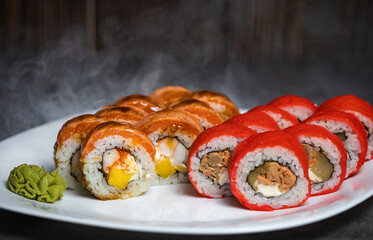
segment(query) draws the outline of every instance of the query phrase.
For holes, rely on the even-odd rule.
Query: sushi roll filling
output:
[[[135,159],[133,155],[128,151],[123,149],[117,148],[106,150],[103,154],[102,169],[105,174],[105,177],[108,184],[112,186],[117,187],[121,189],[125,189],[129,182],[139,179],[140,171]]]
[[[81,182],[83,177],[82,171],[81,168],[82,168],[80,160],[81,155],[80,153],[80,149],[79,149],[72,155],[70,163],[71,165],[71,173],[70,171],[71,176],[75,178],[78,182]]]
[[[221,186],[225,184],[229,183],[229,177],[227,167],[228,169],[228,161],[231,155],[231,152],[227,149],[226,149],[222,151],[218,151],[210,152],[204,155],[201,159],[199,170],[200,171],[205,175],[210,178],[213,182],[218,184]]]
[[[247,178],[248,182],[253,189],[258,193],[266,197],[276,197],[281,195],[289,191],[295,184],[297,178],[295,174],[286,166],[273,161],[267,161],[257,167],[249,173]]]
[[[320,183],[328,181],[331,178],[334,171],[334,166],[321,150],[321,149],[315,147],[308,144],[302,144],[308,156],[309,167],[308,170],[309,176],[312,184],[316,183]]]
[[[172,175],[176,173],[176,172],[187,173],[186,158],[187,160],[188,150],[177,138],[173,137],[167,137],[160,139],[156,142],[155,169],[156,173],[163,178],[167,178]]]

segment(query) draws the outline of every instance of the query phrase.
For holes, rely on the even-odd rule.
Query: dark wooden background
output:
[[[143,0],[140,1],[70,0],[0,0],[0,38],[2,51],[14,47],[21,48],[31,53],[36,53],[63,36],[68,37],[74,28],[84,37],[87,53],[92,54],[105,49],[111,44],[122,43],[129,49],[142,49],[135,56],[140,57],[156,51],[163,51],[171,53],[181,58],[196,44],[207,44],[203,41],[210,42],[208,53],[212,57],[221,58],[254,60],[259,59],[285,59],[294,60],[326,58],[347,61],[359,61],[373,58],[373,1],[365,0],[229,0],[203,1]],[[109,41],[105,41],[105,33],[113,26],[120,26],[120,30]]]

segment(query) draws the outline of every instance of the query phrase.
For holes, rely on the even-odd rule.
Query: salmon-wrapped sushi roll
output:
[[[220,117],[221,116],[217,113],[206,104],[205,103],[195,99],[185,99],[178,102],[173,103],[167,108],[181,110],[188,112],[196,117],[201,123],[205,130],[209,128],[223,123],[225,121]]]
[[[189,151],[188,162],[188,172],[190,181],[198,192],[203,196],[211,198],[220,198],[226,196],[232,196],[229,183],[228,162],[236,145],[252,135],[256,134],[256,132],[248,128],[241,125],[222,124],[208,129],[202,132],[193,143]]]
[[[145,115],[139,111],[138,112],[135,108],[127,107],[114,106],[110,107],[107,107],[102,109],[94,114],[103,118],[107,121],[114,121],[122,123],[128,123],[132,125],[134,125],[138,122],[143,119]]]
[[[229,168],[230,183],[232,192],[242,205],[250,209],[266,211],[294,207],[301,205],[309,198],[311,190],[311,183],[308,174],[308,160],[307,155],[302,146],[295,137],[280,131],[274,131],[254,135],[237,145],[233,153]]]
[[[318,125],[325,128],[335,135],[341,139],[344,145],[347,152],[347,163],[346,178],[357,172],[364,163],[367,150],[367,134],[361,122],[352,114],[340,111],[336,111],[332,111],[318,112],[314,114],[303,122],[305,123],[314,125]]]
[[[67,184],[67,188],[72,189],[77,189],[81,188],[81,184],[82,176],[80,160],[81,154],[81,148],[82,142],[90,131],[99,124],[104,122],[105,120],[101,117],[89,114],[85,114],[74,118],[68,121],[63,125],[58,134],[56,142],[54,146],[54,158],[55,164],[59,174],[65,179]]]
[[[295,116],[300,122],[304,120],[310,116],[315,112],[317,107],[316,106],[313,102],[306,98],[294,95],[284,95],[273,100],[269,103],[267,105],[279,108]]]
[[[296,117],[283,110],[279,108],[267,105],[261,105],[249,110],[249,112],[263,112],[265,113],[274,119],[278,124],[281,130],[291,126],[297,125],[299,122]]]
[[[135,94],[137,95],[132,95],[123,97],[117,100],[114,104],[116,106],[130,107],[135,108],[139,111],[143,113],[145,115],[158,111],[162,109],[154,100],[147,96],[141,95]]]
[[[199,100],[206,103],[209,106],[213,109],[225,120],[229,119],[234,116],[240,113],[238,109],[232,101],[225,95],[217,92],[204,90],[200,90],[198,91],[197,91],[192,94],[192,98]]]
[[[124,199],[137,196],[147,191],[151,184],[154,176],[154,163],[155,149],[150,139],[142,132],[132,127],[128,124],[123,124],[115,122],[107,122],[99,125],[92,130],[85,139],[82,146],[82,154],[81,159],[83,176],[84,176],[82,183],[93,195],[102,200],[119,199]]]
[[[181,183],[189,182],[187,171],[187,159],[188,151],[193,142],[203,130],[203,128],[199,121],[192,115],[184,111],[165,109],[149,115],[137,124],[136,127],[145,133],[152,141],[156,149],[155,166],[156,178],[153,185],[159,185]]]
[[[275,131],[280,130],[280,128],[276,121],[271,117],[265,113],[263,112],[245,112],[247,113],[237,115],[226,121],[224,124],[237,124],[245,126],[257,132],[258,133],[260,133],[268,131]]]
[[[334,192],[338,190],[345,178],[346,172],[346,164],[347,156],[346,151],[342,142],[339,138],[324,128],[316,125],[300,124],[299,125],[287,128],[285,132],[296,137],[303,146],[308,156],[309,167],[308,171],[311,182],[311,196],[320,195]]]
[[[353,95],[345,95],[343,96],[335,97],[328,100],[321,104],[317,111],[321,111],[336,110],[342,111],[354,114],[362,123],[367,131],[368,147],[366,158],[366,161],[373,159],[373,107],[369,103],[364,100]]]
[[[168,107],[171,103],[178,101],[182,100],[181,99],[190,97],[192,93],[191,91],[183,87],[179,86],[167,86],[160,88],[152,92],[150,96],[158,105],[164,108]]]

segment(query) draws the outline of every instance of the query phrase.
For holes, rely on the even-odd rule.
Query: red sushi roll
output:
[[[325,128],[335,135],[341,139],[344,145],[347,152],[347,163],[346,161],[347,168],[346,173],[346,177],[348,177],[355,173],[360,169],[364,162],[367,151],[367,134],[361,122],[352,114],[340,111],[334,111],[330,111],[318,112],[314,114],[303,122],[305,123],[314,125],[318,125]]]
[[[199,135],[190,148],[188,156],[188,173],[190,181],[199,194],[206,197],[213,198],[219,198],[232,195],[229,184],[228,167],[228,161],[236,145],[252,135],[256,134],[256,132],[244,126],[240,125],[223,124],[215,126],[204,131]]]
[[[313,102],[306,98],[294,95],[284,95],[273,100],[269,103],[267,105],[276,107],[281,109],[295,116],[299,121],[303,121],[315,112],[317,107],[316,106]]]
[[[345,96],[340,96],[332,98],[324,102],[320,106],[316,111],[320,111],[337,110],[346,112],[354,114],[362,123],[367,131],[368,147],[366,158],[366,160],[371,160],[373,157],[373,107],[367,102],[361,98],[359,98],[354,95],[343,95]]]
[[[284,129],[291,126],[297,125],[299,122],[296,117],[289,113],[279,108],[267,105],[261,105],[249,110],[249,112],[263,112],[270,116],[271,117],[276,121],[281,129]]]
[[[268,131],[275,131],[280,130],[280,128],[276,121],[271,118],[270,116],[263,112],[245,112],[247,113],[240,114],[233,117],[225,122],[224,124],[237,124],[245,126],[257,132],[258,133],[260,133]]]
[[[296,138],[282,131],[272,131],[254,135],[237,145],[231,159],[229,166],[229,173],[231,189],[233,194],[243,206],[253,210],[271,211],[272,210],[289,208],[301,205],[309,198],[311,190],[311,183],[308,174],[308,157],[302,146]]]
[[[308,156],[308,160],[309,164],[308,171],[311,182],[311,196],[321,195],[334,192],[339,189],[340,186],[344,180],[346,173],[346,166],[347,154],[342,141],[338,137],[322,127],[314,125],[300,124],[283,130],[287,133],[296,137],[303,146]]]

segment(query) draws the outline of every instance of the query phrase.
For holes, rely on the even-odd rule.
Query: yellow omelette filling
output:
[[[127,150],[119,149],[112,149],[106,151],[103,155],[103,170],[106,174],[106,179],[108,184],[114,187],[120,188],[121,189],[125,189],[130,181],[136,180],[140,178],[139,168],[134,158]]]
[[[186,162],[188,152],[187,148],[174,137],[167,137],[161,139],[156,142],[155,168],[156,173],[163,178],[167,178],[177,172],[187,173],[187,169]]]

